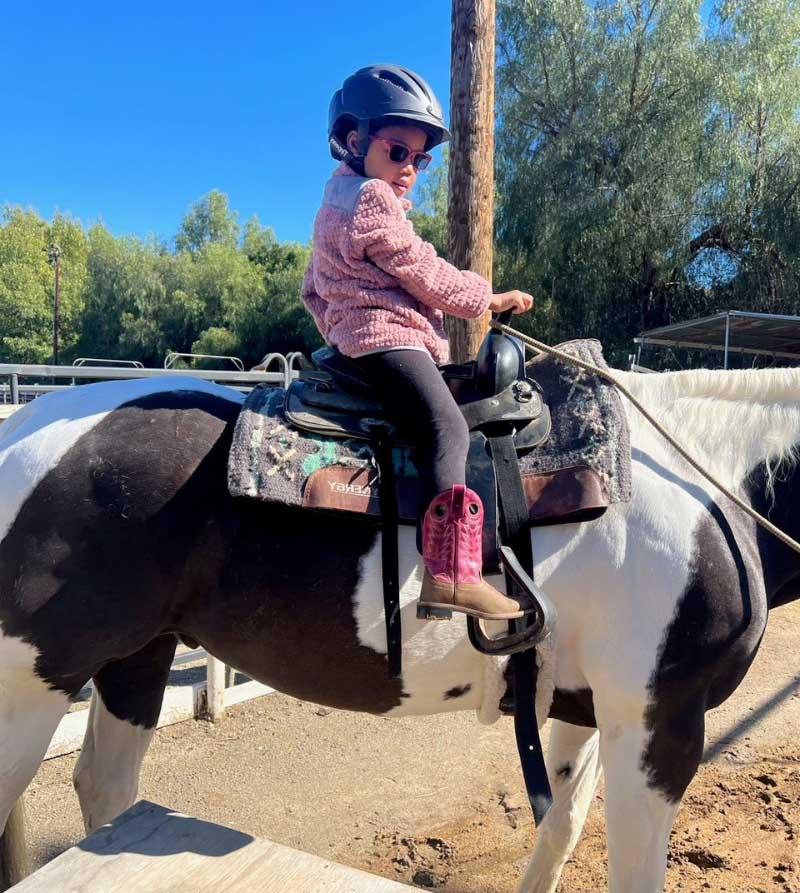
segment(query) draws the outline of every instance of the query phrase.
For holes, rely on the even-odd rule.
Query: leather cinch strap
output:
[[[389,678],[398,678],[402,671],[402,634],[399,592],[399,556],[398,535],[399,517],[390,426],[379,422],[373,424],[370,429],[375,438],[380,477],[380,495],[382,522],[382,570]]]
[[[544,759],[535,709],[538,670],[535,658],[535,647],[511,655],[515,695],[515,735],[528,797],[536,825],[540,824],[552,804],[552,795]],[[532,545],[528,520],[528,508],[512,435],[490,438],[501,507],[501,530],[503,543],[511,548],[530,577],[534,576]],[[510,632],[516,632],[529,622],[525,618],[509,623]],[[520,594],[512,577],[506,572],[507,592]]]

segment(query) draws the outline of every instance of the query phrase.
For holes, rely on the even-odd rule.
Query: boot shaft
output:
[[[441,580],[453,583],[477,583],[481,582],[482,550],[483,507],[478,494],[463,485],[456,485],[452,489],[439,494],[431,503],[423,518],[423,557],[425,565],[431,575]]]
[[[432,502],[423,518],[423,559],[426,568],[416,616],[422,619],[450,619],[454,610],[480,618],[498,620],[518,619],[524,615],[518,602],[502,594],[482,579],[482,531],[484,515],[482,503],[478,495],[463,485],[458,485],[440,494]]]

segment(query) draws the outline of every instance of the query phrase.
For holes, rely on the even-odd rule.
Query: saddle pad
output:
[[[380,515],[380,505],[377,490],[377,464],[372,446],[364,440],[331,438],[299,431],[289,424],[284,413],[286,390],[260,385],[252,390],[243,405],[235,427],[228,463],[228,485],[231,495],[247,497],[296,507],[309,506]],[[395,448],[393,452],[398,488],[400,516],[411,522],[416,516],[416,468],[407,448]],[[410,489],[415,494],[409,498]]]
[[[520,464],[526,491],[531,499],[540,489],[544,495],[550,481],[562,481],[566,486],[572,477],[577,480],[595,478],[593,485],[599,484],[608,505],[629,501],[631,496],[631,462],[630,437],[627,416],[619,393],[615,387],[596,376],[544,353],[526,364],[526,373],[540,385],[550,409],[552,424],[550,438],[521,459]],[[605,370],[609,368],[603,355],[601,343],[595,339],[576,339],[557,346],[559,350]]]
[[[541,524],[583,520],[601,513],[608,505],[630,499],[630,449],[627,422],[620,397],[612,385],[554,358],[542,357],[528,363],[528,374],[541,384],[552,415],[552,431],[549,440],[519,458],[532,523]],[[284,415],[285,390],[260,385],[248,395],[236,424],[228,465],[228,487],[232,495],[292,506],[333,510],[380,515],[376,460],[370,443],[353,439],[333,439],[300,432],[290,426]],[[393,451],[401,519],[413,524],[417,516],[418,480],[412,449],[398,448]],[[579,340],[560,345],[560,349],[607,369],[598,340]]]

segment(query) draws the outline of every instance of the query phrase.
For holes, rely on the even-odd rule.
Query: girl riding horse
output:
[[[481,543],[484,510],[478,495],[464,484],[470,431],[437,366],[448,362],[449,349],[444,327],[444,313],[467,319],[482,316],[487,310],[525,312],[533,305],[531,296],[518,290],[493,295],[490,283],[472,271],[460,271],[436,255],[434,247],[417,236],[406,214],[411,206],[408,197],[419,173],[431,162],[430,149],[450,139],[438,100],[427,83],[418,75],[399,66],[384,65],[363,68],[348,78],[331,99],[328,130],[331,153],[341,163],[328,182],[314,228],[314,249],[303,287],[303,300],[327,343],[360,365],[387,406],[394,407],[397,421],[416,432],[423,496],[422,553],[425,569],[417,612],[418,618],[448,618],[456,611],[486,619],[501,620],[518,619],[533,608],[501,593],[482,579]]]

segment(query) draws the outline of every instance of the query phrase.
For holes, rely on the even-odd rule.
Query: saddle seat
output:
[[[311,354],[316,370],[303,373],[288,389],[285,408],[287,419],[298,428],[323,436],[372,440],[381,434],[400,445],[413,446],[417,439],[417,432],[401,429],[394,424],[391,406],[386,407],[358,365],[334,349],[322,348]],[[531,449],[546,440],[550,430],[550,413],[534,380],[517,377],[495,394],[493,388],[481,389],[477,363],[443,366],[443,376],[458,403],[471,431],[480,430],[490,425],[513,426],[516,447],[520,451]],[[483,397],[482,389],[491,391]]]

